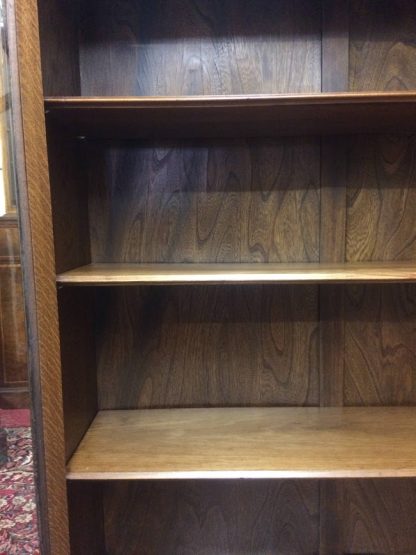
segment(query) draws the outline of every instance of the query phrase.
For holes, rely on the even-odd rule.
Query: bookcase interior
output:
[[[186,138],[172,134],[148,138],[79,136],[62,122],[50,121],[47,130],[57,275],[88,264],[121,264],[392,263],[416,264],[416,135],[407,133],[342,136],[240,136],[238,131],[215,137]],[[67,460],[76,450],[99,410],[242,407],[357,407],[412,406],[416,405],[416,284],[407,283],[314,284],[205,284],[58,288]],[[402,92],[416,90],[416,4],[402,0],[256,0],[156,0],[100,1],[39,0],[44,97],[120,97],[120,111],[124,97],[284,94],[334,92]],[[400,469],[392,468],[386,479],[334,480],[161,480],[67,481],[73,553],[137,554],[142,553],[409,553],[416,550],[416,535],[411,517],[416,495],[415,480],[393,479]]]

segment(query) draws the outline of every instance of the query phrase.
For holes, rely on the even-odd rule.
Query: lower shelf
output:
[[[360,478],[383,477],[416,477],[416,408],[382,407],[378,408],[236,408],[138,410],[100,411],[67,466],[67,478],[73,480],[264,478]]]

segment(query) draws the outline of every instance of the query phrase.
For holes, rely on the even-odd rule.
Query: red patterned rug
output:
[[[31,431],[30,424],[30,414],[28,410],[0,410],[0,555],[40,555],[37,524]]]

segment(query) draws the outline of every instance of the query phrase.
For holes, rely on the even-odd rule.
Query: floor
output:
[[[26,410],[0,410],[0,555],[22,555],[29,554],[40,555],[37,524],[32,444],[30,422],[30,412]]]

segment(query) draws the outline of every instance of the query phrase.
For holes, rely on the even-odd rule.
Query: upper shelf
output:
[[[416,264],[412,262],[365,262],[340,264],[298,263],[284,264],[266,263],[203,264],[199,263],[185,264],[92,264],[80,267],[58,275],[56,280],[60,284],[77,286],[88,285],[96,286],[115,285],[170,284],[200,283],[204,284],[243,283],[325,283],[406,282],[416,281]]]
[[[395,92],[367,93],[333,93],[278,95],[224,96],[165,97],[49,97],[45,99],[47,122],[57,122],[64,125],[72,134],[93,138],[115,138],[190,137],[242,137],[317,134],[343,134],[376,132],[383,133],[410,133],[416,131],[416,92]]]

